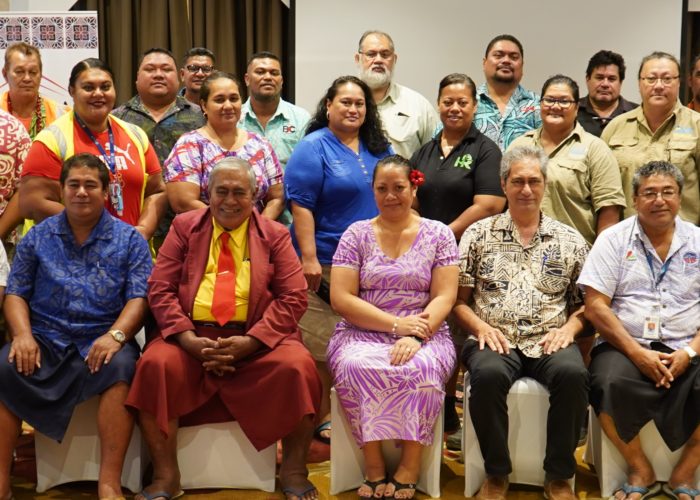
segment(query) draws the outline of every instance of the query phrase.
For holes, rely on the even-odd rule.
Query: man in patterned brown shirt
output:
[[[550,404],[547,425],[547,450],[544,462],[545,478],[545,495],[551,500],[571,500],[575,498],[567,480],[574,476],[576,465],[574,453],[588,400],[589,376],[574,340],[585,328],[581,292],[577,289],[576,282],[587,254],[587,244],[581,235],[573,229],[542,214],[540,208],[545,188],[547,155],[540,149],[522,145],[504,154],[501,165],[501,183],[510,208],[504,213],[476,222],[465,232],[460,244],[460,289],[454,312],[460,325],[473,336],[463,346],[462,361],[470,372],[471,390],[469,409],[484,460],[487,477],[476,498],[484,500],[506,499],[508,476],[512,471],[508,447],[507,395],[513,382],[523,376],[532,377],[550,389]]]

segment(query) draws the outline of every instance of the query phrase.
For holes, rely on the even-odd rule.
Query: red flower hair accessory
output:
[[[409,175],[409,179],[412,184],[417,187],[421,186],[425,181],[425,177],[423,173],[416,169],[412,169]]]

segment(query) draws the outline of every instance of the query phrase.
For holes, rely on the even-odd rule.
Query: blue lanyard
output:
[[[74,112],[75,119],[83,131],[87,134],[99,151],[105,160],[109,169],[113,175],[116,175],[116,167],[115,150],[114,137],[109,119],[108,118],[107,124],[108,136],[110,153],[108,154],[92,132],[78,115]]]
[[[640,239],[645,255],[652,277],[654,283],[656,288],[657,288],[665,276],[668,270],[672,256],[671,256],[663,263],[660,272],[657,278],[654,271],[653,262],[653,258],[652,254],[648,252],[646,247],[644,243]]]

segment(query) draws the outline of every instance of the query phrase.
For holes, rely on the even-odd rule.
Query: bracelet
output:
[[[399,318],[397,315],[396,317],[393,324],[391,332],[395,336],[397,331]]]

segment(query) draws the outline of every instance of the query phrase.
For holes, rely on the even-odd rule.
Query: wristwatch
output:
[[[694,349],[689,346],[684,346],[683,349],[689,356],[690,360],[693,361],[698,355],[698,354]]]
[[[113,329],[107,332],[111,335],[113,339],[119,343],[119,344],[124,345],[126,341],[126,337],[123,331],[122,331],[118,329]]]

